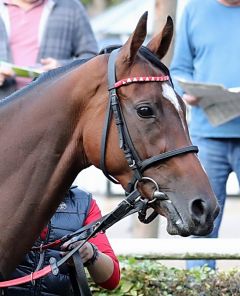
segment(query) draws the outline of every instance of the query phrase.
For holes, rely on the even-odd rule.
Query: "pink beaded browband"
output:
[[[132,83],[143,82],[160,82],[167,81],[169,80],[169,76],[167,75],[163,76],[146,76],[132,77],[123,79],[118,81],[114,84],[114,88],[118,88],[124,85],[127,85]]]

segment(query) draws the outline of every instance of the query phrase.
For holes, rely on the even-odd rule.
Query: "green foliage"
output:
[[[185,270],[174,268],[168,268],[157,261],[149,260],[137,260],[133,258],[120,258],[121,270],[121,281],[119,287],[113,291],[106,291],[92,284],[91,287],[93,295],[102,296],[114,295],[119,296],[202,296],[240,296],[240,270],[234,269],[226,272],[214,271],[207,267],[198,268],[191,270]]]

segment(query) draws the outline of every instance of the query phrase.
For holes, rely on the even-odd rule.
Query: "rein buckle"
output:
[[[59,269],[57,265],[57,261],[55,257],[51,257],[49,261],[51,267],[52,273],[52,274],[56,276],[57,274],[58,276],[59,270]]]

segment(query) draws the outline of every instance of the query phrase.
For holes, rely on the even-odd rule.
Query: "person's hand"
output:
[[[93,249],[92,245],[88,242],[86,242],[79,250],[80,255],[83,263],[87,262],[87,261],[93,257]],[[73,249],[77,246],[81,244],[82,242],[83,241],[78,241],[74,242],[74,239],[72,239],[64,243],[61,247],[62,250],[66,252],[62,254],[64,255],[67,252],[65,251],[69,251]]]
[[[191,95],[185,94],[183,94],[183,97],[182,97],[184,101],[188,104],[192,106],[194,106],[198,105],[199,101],[199,98],[196,97]]]
[[[13,77],[15,75],[14,71],[9,68],[5,67],[0,67],[0,86],[2,86],[3,85],[6,78]]]
[[[41,59],[42,69],[43,71],[47,71],[57,68],[57,67],[61,66],[58,60],[57,60],[53,58],[50,57],[48,58]]]

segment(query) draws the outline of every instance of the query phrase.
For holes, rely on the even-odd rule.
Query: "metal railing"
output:
[[[220,239],[222,238],[214,239],[205,238],[191,239],[192,238],[174,239],[147,238],[143,239],[121,239],[111,238],[110,242],[117,256],[128,256],[140,259],[165,260],[174,260],[197,259],[205,259],[228,260],[235,260],[240,259],[240,239]]]

